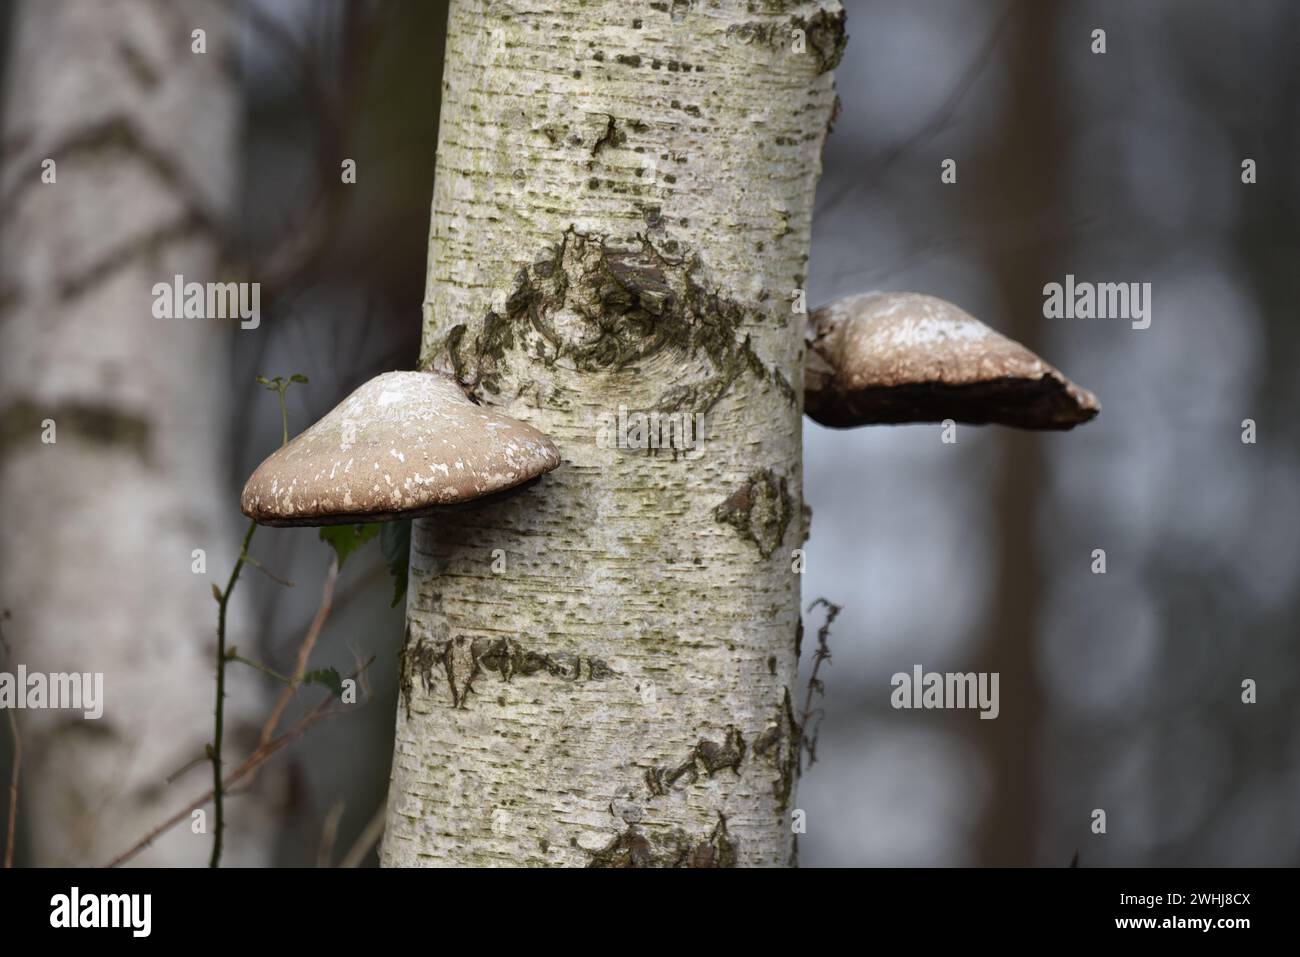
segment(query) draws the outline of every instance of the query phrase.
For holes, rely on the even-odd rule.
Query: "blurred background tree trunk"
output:
[[[992,788],[976,841],[979,865],[1000,867],[1034,865],[1042,801],[1037,752],[1045,716],[1043,693],[1037,673],[1039,618],[1046,581],[1037,540],[1037,516],[1047,477],[1044,434],[1003,430],[999,436],[1002,447],[994,493],[999,541],[986,632],[970,660],[1000,674],[1001,720],[977,723],[976,736],[984,745]],[[975,215],[986,224],[1006,224],[1022,241],[991,245],[987,263],[1005,309],[998,330],[1041,354],[1052,354],[1044,337],[1042,286],[1054,276],[1068,229],[1062,193],[1067,129],[1060,119],[1062,110],[1054,49],[1060,11],[1053,4],[1020,1],[1004,39],[1008,74],[1016,78],[1000,111],[1001,123],[987,141],[990,150],[981,157],[983,181],[990,184],[972,197]]]
[[[790,813],[799,736],[792,717],[800,591],[790,553],[803,542],[800,397],[803,321],[791,301],[804,284],[813,197],[834,96],[831,74],[845,41],[839,3],[779,5],[757,12],[739,0],[710,6],[521,2],[507,9],[481,0],[453,2],[449,20],[425,310],[423,366],[454,373],[483,400],[553,436],[565,462],[532,488],[415,523],[402,683],[383,860],[385,864],[666,866],[787,865],[795,859]],[[597,432],[619,409],[707,415],[704,447],[685,455],[608,448]]]
[[[233,278],[220,275],[220,236],[235,195],[238,86],[229,11],[225,4],[121,2],[51,3],[29,0],[14,9],[3,132],[3,246],[0,250],[0,524],[0,599],[13,613],[4,630],[13,651],[5,670],[104,672],[105,714],[96,722],[71,711],[21,711],[24,758],[22,784],[31,863],[41,865],[103,864],[199,790],[208,772],[203,762],[169,783],[169,776],[202,754],[211,736],[216,607],[209,582],[225,578],[236,554],[224,487],[229,322],[153,318],[151,287],[178,274],[198,283]],[[226,863],[268,864],[275,839],[271,799],[264,788],[230,803]],[[264,710],[254,682],[232,681],[227,704],[227,751],[250,745]],[[180,826],[136,859],[141,864],[188,865],[204,862],[211,837]],[[229,623],[230,644],[249,644],[238,598]],[[42,422],[53,419],[56,442],[42,444]],[[193,52],[194,30],[204,30],[205,52]],[[54,160],[53,182],[41,181],[45,159]]]

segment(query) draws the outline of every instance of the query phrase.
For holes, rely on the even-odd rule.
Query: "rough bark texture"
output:
[[[233,507],[221,483],[227,323],[153,318],[151,287],[180,273],[194,281],[218,281],[216,224],[234,194],[236,85],[230,66],[227,8],[222,4],[30,1],[16,9],[3,136],[3,244],[0,248],[0,601],[14,613],[4,628],[13,652],[5,671],[104,672],[105,715],[95,722],[70,711],[22,711],[24,814],[35,865],[95,865],[118,853],[203,785],[207,765],[194,768],[168,788],[166,777],[202,752],[211,734],[216,609],[209,582],[227,575],[237,547],[230,534]],[[227,863],[267,864],[272,847],[267,801],[255,794],[231,802]],[[137,864],[202,864],[211,838],[182,826],[162,838]],[[234,681],[226,712],[230,750],[262,712],[251,681]],[[191,53],[191,30],[206,29],[207,54]],[[191,552],[206,549],[208,574],[193,574]],[[231,623],[231,643],[248,644],[236,608]],[[45,158],[56,160],[56,183],[40,181]],[[56,443],[41,443],[44,419],[55,421]]]
[[[485,401],[554,438],[565,461],[531,487],[499,500],[461,507],[415,524],[395,758],[383,857],[384,864],[667,866],[787,865],[796,857],[790,823],[798,732],[789,708],[796,673],[799,588],[790,553],[802,544],[800,403],[803,317],[792,312],[792,292],[804,286],[813,196],[835,97],[831,73],[846,38],[838,2],[651,2],[453,1],[449,22],[425,310],[424,367],[454,372]],[[609,448],[597,436],[622,405],[630,412],[705,414],[706,438],[687,454]]]

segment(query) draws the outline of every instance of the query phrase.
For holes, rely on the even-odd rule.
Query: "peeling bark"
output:
[[[791,768],[778,741],[796,671],[799,582],[789,558],[799,536],[786,530],[801,498],[802,317],[790,308],[794,290],[804,285],[814,189],[835,96],[829,71],[843,46],[843,15],[838,2],[590,3],[454,0],[450,15],[432,216],[422,366],[456,374],[478,399],[551,435],[565,459],[558,469],[514,495],[415,522],[402,687],[383,861],[385,865],[751,866],[792,864]],[[598,445],[599,420],[620,408],[705,414],[706,440],[694,455],[652,455]],[[757,476],[773,476],[763,515],[739,535],[714,510]]]

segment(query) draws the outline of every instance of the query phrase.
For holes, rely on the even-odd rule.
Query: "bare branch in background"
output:
[[[333,855],[333,850],[337,839],[338,829],[345,807],[345,802],[341,799],[335,801],[326,814],[322,827],[322,832],[317,854],[317,867],[322,868],[328,868]]]
[[[357,868],[375,846],[383,835],[387,811],[386,802],[381,802],[373,816],[339,864],[340,868]]]
[[[362,87],[361,74],[368,53],[378,39],[384,16],[391,11],[391,5],[344,4],[337,39],[336,65],[325,65],[314,40],[300,40],[287,24],[255,3],[233,5],[272,46],[277,48],[295,76],[305,111],[318,131],[314,150],[315,178],[310,201],[277,230],[278,237],[261,250],[246,249],[240,235],[225,236],[226,257],[247,272],[250,263],[257,261],[257,277],[268,303],[281,308],[294,290],[311,284],[321,261],[337,238],[352,192],[339,187],[339,164],[348,154],[348,118],[354,115],[355,99]],[[251,399],[240,396],[232,417],[237,435],[246,434],[251,414]],[[255,344],[254,365],[261,365],[270,347],[271,337],[260,337]],[[242,471],[236,463],[233,472]]]
[[[813,655],[812,670],[808,681],[804,705],[799,721],[800,731],[800,748],[798,772],[803,770],[802,757],[805,750],[808,755],[808,768],[814,765],[817,759],[816,750],[820,724],[824,716],[824,709],[812,707],[814,694],[824,698],[825,688],[819,674],[822,663],[832,658],[828,643],[831,625],[842,610],[842,606],[837,605],[824,598],[819,598],[810,604],[807,611],[811,612],[819,606],[825,606],[826,617],[817,634],[817,646]],[[810,725],[815,718],[816,726],[809,731]]]
[[[332,608],[334,591],[339,571],[338,557],[331,552],[330,564],[322,592],[322,597],[305,638],[299,648],[291,684],[282,690],[270,715],[263,727],[259,741],[259,747],[264,747],[270,742],[286,707],[300,686],[305,673],[308,660]]]
[[[1002,34],[1015,8],[1013,2],[1008,4],[994,25],[984,43],[957,80],[945,101],[911,136],[888,151],[879,159],[867,167],[863,174],[852,177],[822,201],[817,203],[814,215],[819,215],[843,201],[857,189],[870,185],[901,158],[924,145],[949,127],[959,106],[991,61]]]
[[[336,700],[330,695],[282,735],[265,745],[258,748],[223,780],[223,791],[229,791],[231,787],[257,770],[278,752],[301,737],[312,725],[325,718],[341,713],[342,709],[329,706]],[[189,817],[193,811],[203,807],[214,798],[215,790],[209,790],[153,829],[124,852],[108,862],[107,867],[115,867],[125,863],[150,846],[154,840]],[[373,655],[361,669],[349,676],[356,679],[374,660]]]

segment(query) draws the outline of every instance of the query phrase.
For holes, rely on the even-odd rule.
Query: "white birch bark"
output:
[[[801,545],[801,377],[803,317],[792,309],[793,291],[804,286],[814,190],[835,97],[831,72],[845,42],[839,2],[728,1],[655,3],[453,0],[448,29],[425,309],[423,366],[455,372],[479,399],[552,435],[565,461],[531,488],[415,523],[406,635],[384,864],[653,866],[788,865],[796,858],[791,818],[798,731],[792,718],[800,592],[791,552]],[[620,408],[706,415],[703,447],[683,456],[602,448],[597,424]]]
[[[0,249],[0,499],[0,601],[14,613],[5,628],[16,662],[40,672],[104,672],[105,711],[97,722],[70,711],[20,711],[24,747],[22,820],[38,865],[102,865],[202,788],[210,773],[205,762],[168,786],[165,777],[202,752],[211,735],[216,607],[209,582],[227,577],[238,546],[231,536],[235,504],[223,484],[222,411],[229,388],[225,322],[153,318],[151,287],[178,274],[199,282],[219,280],[217,224],[234,198],[237,95],[226,5],[119,0],[88,3],[29,0],[15,10],[3,132],[3,245]],[[257,793],[229,803],[226,863],[269,863],[273,831],[268,800]],[[204,864],[212,836],[206,836],[176,827],[135,860],[142,865]],[[243,746],[264,708],[252,677],[229,681],[227,751]],[[230,643],[248,645],[239,607],[232,607]],[[207,574],[192,573],[193,549],[206,550]],[[194,29],[206,30],[206,54],[191,52]],[[56,161],[54,184],[40,181],[45,158]],[[55,444],[40,442],[45,419],[55,421]]]

